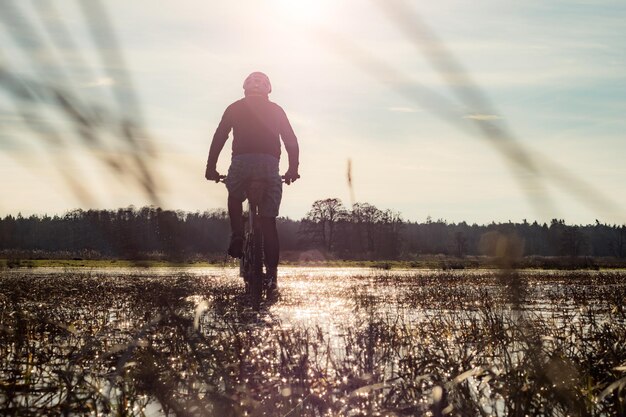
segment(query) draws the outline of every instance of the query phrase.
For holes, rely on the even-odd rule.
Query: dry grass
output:
[[[393,273],[349,278],[358,284],[339,296],[344,298],[350,312],[331,328],[317,322],[281,320],[275,310],[305,302],[291,296],[289,288],[283,290],[282,298],[258,315],[247,310],[239,282],[180,274],[164,276],[85,273],[43,274],[24,272],[2,273],[0,303],[0,410],[3,415],[93,414],[144,415],[159,411],[172,415],[258,416],[387,415],[554,415],[604,416],[625,414],[626,326],[624,274],[620,273],[535,273],[522,277],[527,288],[521,310],[513,309],[495,272],[456,272],[401,276]]]

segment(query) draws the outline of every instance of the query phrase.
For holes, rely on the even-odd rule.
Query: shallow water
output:
[[[611,279],[595,280],[604,273],[596,271],[518,271],[514,279],[522,287],[510,289],[510,277],[504,277],[499,270],[457,270],[451,271],[402,269],[398,270],[385,270],[370,268],[281,267],[279,274],[280,297],[274,302],[265,304],[263,312],[278,319],[286,325],[309,326],[335,326],[353,321],[361,315],[384,312],[415,317],[416,312],[430,312],[459,309],[470,310],[480,306],[483,296],[489,294],[511,308],[544,315],[585,313],[590,308],[599,313],[615,307],[626,287],[626,272],[610,272]],[[113,282],[117,285],[132,283],[140,287],[142,281],[161,281],[167,284],[183,277],[201,282],[200,291],[187,297],[196,305],[207,302],[206,292],[213,288],[228,288],[233,291],[243,290],[243,282],[236,267],[224,268],[172,268],[41,268],[1,271],[2,277],[29,276],[45,281],[67,276]],[[515,304],[512,296],[515,291],[523,291],[523,303]]]
[[[527,341],[514,335],[518,328],[535,329],[546,351],[565,349],[584,358],[618,342],[625,332],[626,272],[519,271],[507,274],[496,270],[387,270],[360,268],[280,268],[278,298],[264,303],[259,314],[249,309],[237,268],[42,268],[0,271],[0,320],[2,380],[12,379],[33,389],[15,400],[0,390],[0,406],[13,400],[25,411],[40,412],[69,403],[74,407],[84,403],[60,394],[45,396],[40,389],[57,390],[62,386],[58,373],[70,366],[75,390],[91,400],[101,412],[128,399],[127,388],[137,386],[141,395],[131,400],[134,414],[163,415],[165,409],[196,392],[202,407],[216,408],[211,392],[227,395],[235,415],[271,415],[281,409],[283,415],[298,405],[300,415],[353,415],[348,410],[369,414],[373,410],[395,410],[413,407],[415,413],[429,411],[433,387],[473,369],[484,369],[462,379],[482,410],[509,410],[507,399],[497,394],[504,375],[517,375],[516,366],[525,366]],[[599,358],[602,367],[618,366],[625,358],[613,352],[610,360]],[[176,381],[162,388],[153,381]],[[80,408],[73,408],[68,414],[83,414]],[[504,353],[513,359],[503,363]]]

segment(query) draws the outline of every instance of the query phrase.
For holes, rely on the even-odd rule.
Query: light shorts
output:
[[[264,154],[244,154],[233,156],[231,162],[225,182],[230,197],[242,202],[246,199],[246,191],[248,183],[252,180],[263,180],[267,183],[264,195],[259,206],[259,215],[263,217],[277,217],[282,197],[282,181],[279,172],[279,159],[273,156]]]

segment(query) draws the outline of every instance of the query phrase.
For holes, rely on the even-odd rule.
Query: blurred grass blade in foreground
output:
[[[154,164],[157,156],[141,114],[141,108],[112,26],[103,4],[96,0],[79,2],[78,11],[87,30],[87,36],[76,23],[71,26],[53,2],[43,1],[28,3],[3,0],[0,23],[8,40],[0,52],[0,99],[4,134],[0,146],[5,156],[19,160],[27,170],[45,174],[44,167],[50,166],[59,173],[66,187],[82,204],[93,205],[103,200],[102,187],[114,190],[121,188],[139,189],[153,205],[160,203],[157,194],[159,184],[155,177]],[[94,55],[98,57],[94,64],[86,57]],[[110,176],[118,180],[113,184],[109,181]]]

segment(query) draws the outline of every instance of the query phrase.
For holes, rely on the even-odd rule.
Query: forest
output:
[[[282,253],[314,251],[327,258],[353,260],[410,260],[419,255],[444,255],[462,258],[466,256],[497,256],[504,238],[519,256],[607,257],[626,258],[626,225],[608,225],[598,221],[589,225],[567,225],[564,220],[554,219],[549,224],[533,222],[476,224],[456,223],[428,218],[423,222],[406,221],[397,211],[379,208],[367,203],[356,203],[349,209],[337,198],[315,200],[306,216],[299,220],[279,217],[278,226]],[[152,206],[139,208],[131,207],[114,210],[73,210],[61,216],[35,215],[27,217],[8,215],[0,219],[0,252],[5,257],[12,253],[28,253],[43,256],[119,259],[161,259],[182,260],[223,254],[229,239],[229,225],[227,213],[223,210],[200,212],[166,210]]]

